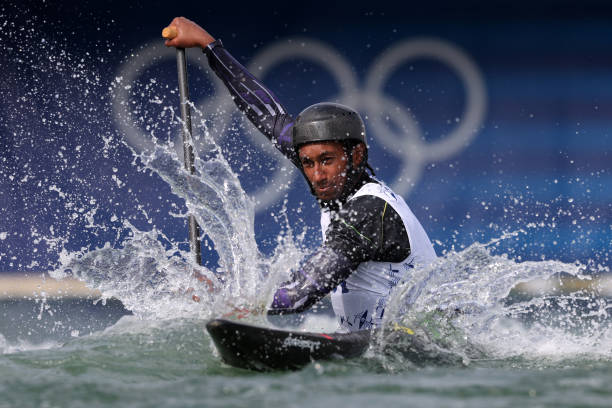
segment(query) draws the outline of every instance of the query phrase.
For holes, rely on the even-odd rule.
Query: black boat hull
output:
[[[280,330],[263,327],[222,319],[213,319],[206,326],[221,356],[222,360],[231,366],[260,371],[285,370],[297,370],[314,361],[358,357],[368,349],[371,331],[360,331],[349,333],[312,333]]]

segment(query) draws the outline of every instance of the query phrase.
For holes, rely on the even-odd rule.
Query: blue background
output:
[[[113,85],[119,70],[145,47],[160,42],[159,33],[175,15],[189,16],[223,41],[232,54],[246,65],[265,48],[295,36],[317,40],[329,46],[353,68],[361,90],[370,70],[385,49],[414,38],[435,38],[461,50],[479,69],[486,91],[485,117],[474,139],[446,159],[423,163],[417,183],[405,198],[430,235],[439,253],[498,238],[506,233],[520,231],[517,236],[498,243],[497,250],[519,260],[547,258],[609,266],[612,237],[612,198],[610,155],[612,116],[612,7],[605,2],[506,2],[449,2],[395,5],[357,1],[345,6],[322,3],[195,3],[175,5],[159,2],[62,2],[9,3],[0,7],[3,78],[0,84],[2,122],[0,128],[0,272],[46,271],[54,267],[61,245],[71,250],[121,244],[128,233],[122,222],[128,220],[140,230],[156,226],[173,240],[186,242],[186,224],[169,213],[184,211],[184,205],[156,175],[141,169],[121,140],[123,136],[111,107],[114,96]],[[443,140],[461,119],[466,105],[465,86],[454,71],[441,62],[421,57],[398,65],[384,85],[384,95],[393,97],[418,125],[422,144]],[[336,97],[338,85],[322,65],[307,61],[289,60],[274,67],[263,79],[294,115],[309,104]],[[177,105],[175,63],[169,59],[147,70],[145,77],[157,79],[154,88],[134,98],[145,119],[140,128],[149,125],[168,138],[178,135],[177,126],[156,122],[164,105]],[[288,223],[298,231],[308,226],[307,241],[316,246],[319,239],[317,209],[302,180],[296,175],[286,198]],[[278,162],[249,140],[248,162],[258,165],[239,173],[243,185],[249,193],[266,183]],[[282,199],[256,215],[256,237],[263,252],[271,252],[280,229],[278,215],[283,210]],[[392,154],[376,133],[370,131],[371,161],[381,178],[391,183],[398,177],[401,159]],[[208,75],[190,64],[191,97],[196,103],[216,93]],[[222,144],[237,172],[245,158],[241,145],[249,139],[240,132],[224,135]],[[162,105],[151,102],[153,96],[162,96]],[[196,50],[189,50],[193,58],[204,58]]]

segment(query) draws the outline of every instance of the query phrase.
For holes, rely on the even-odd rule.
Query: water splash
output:
[[[74,276],[101,291],[103,298],[114,297],[121,300],[128,309],[144,319],[169,318],[180,316],[205,318],[231,311],[234,307],[261,308],[268,302],[277,283],[287,275],[291,265],[300,261],[304,255],[300,245],[305,232],[295,237],[285,217],[285,228],[277,241],[277,248],[271,257],[266,257],[260,253],[255,239],[254,224],[255,211],[252,199],[247,195],[220,148],[208,131],[204,114],[193,107],[195,121],[203,131],[201,146],[206,146],[207,152],[196,152],[195,162],[196,174],[191,175],[185,169],[173,143],[155,140],[149,148],[139,152],[131,149],[136,164],[160,177],[169,187],[172,193],[186,204],[187,211],[172,215],[184,219],[188,213],[194,214],[219,257],[219,266],[215,268],[195,264],[193,256],[181,248],[186,242],[173,240],[155,227],[145,232],[125,220],[123,227],[129,233],[120,247],[107,244],[101,249],[74,252],[62,249],[58,268],[51,275],[56,278]],[[178,130],[182,124],[170,106],[166,109],[175,124]],[[198,280],[198,276],[211,283],[207,286]],[[199,304],[191,301],[194,294],[198,296]]]
[[[159,176],[177,197],[184,201],[187,211],[173,216],[185,217],[186,213],[194,213],[219,254],[221,264],[215,270],[195,265],[189,253],[157,229],[142,231],[130,223],[123,224],[130,234],[120,249],[110,246],[77,254],[65,251],[55,277],[70,273],[103,292],[103,296],[120,298],[130,310],[145,319],[184,317],[208,318],[230,311],[234,306],[259,307],[269,302],[274,287],[289,270],[287,263],[296,264],[305,254],[288,226],[272,257],[265,257],[259,252],[254,236],[254,206],[218,145],[210,134],[204,114],[193,107],[207,150],[196,153],[196,175],[186,172],[173,144],[156,141],[152,148],[139,153],[132,151],[135,163]],[[577,316],[587,318],[592,313],[607,316],[608,302],[589,298],[595,307],[576,307],[581,300],[580,296],[557,297],[552,301],[543,296],[512,302],[507,299],[517,284],[564,274],[580,279],[589,279],[585,266],[554,261],[517,262],[506,255],[494,255],[492,248],[502,241],[522,236],[528,240],[529,231],[519,230],[501,236],[485,244],[476,243],[461,251],[449,251],[429,268],[418,270],[395,291],[388,304],[386,325],[374,349],[386,370],[395,370],[406,365],[407,361],[466,364],[476,360],[513,358],[534,355],[539,359],[553,355],[572,355],[586,348],[595,354],[600,344],[608,344],[607,325],[584,324],[579,334],[570,322]],[[195,271],[218,284],[215,292],[208,292],[193,275]],[[392,325],[411,328],[415,333],[410,342],[401,342],[409,339]],[[302,326],[306,331],[322,324],[316,319],[309,319]],[[197,288],[200,304],[191,301],[187,288]],[[177,126],[182,125],[169,106],[167,110]],[[262,324],[264,318],[260,317],[253,320]]]
[[[461,251],[448,253],[428,268],[415,272],[392,296],[389,303],[385,328],[377,338],[375,350],[383,367],[391,371],[426,363],[464,365],[483,360],[523,359],[533,362],[556,361],[581,357],[612,360],[611,315],[612,299],[604,297],[596,291],[585,289],[561,293],[542,292],[533,294],[520,293],[516,289],[518,284],[540,280],[570,278],[578,282],[590,282],[593,278],[588,268],[578,263],[570,264],[557,261],[540,261],[518,262],[503,255],[493,255],[490,247],[497,239],[485,244],[476,243]],[[501,237],[505,239],[518,234],[514,233]],[[603,269],[596,272],[607,272]]]

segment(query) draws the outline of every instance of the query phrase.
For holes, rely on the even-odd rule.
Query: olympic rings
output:
[[[347,105],[367,114],[369,142],[380,142],[403,163],[399,174],[390,184],[397,194],[406,196],[418,182],[425,166],[429,163],[446,159],[461,152],[476,136],[484,120],[487,102],[484,80],[476,64],[462,51],[452,44],[442,40],[430,38],[405,40],[383,52],[367,75],[364,88],[360,90],[356,76],[347,61],[332,48],[325,44],[308,38],[289,38],[274,43],[255,56],[247,67],[260,80],[275,65],[289,59],[306,59],[316,63],[328,70],[339,86],[339,94],[333,100]],[[432,142],[425,141],[420,128],[400,104],[391,97],[382,94],[383,85],[392,72],[404,62],[415,59],[434,59],[446,65],[457,74],[464,85],[466,96],[465,110],[455,129],[445,138]],[[221,82],[214,74],[210,74],[216,94],[198,105],[198,109],[211,118],[209,129],[226,129],[236,111],[227,91]],[[146,68],[164,59],[175,58],[174,50],[163,46],[153,45],[146,48],[122,64],[118,72],[123,84],[132,84]],[[290,165],[278,165],[272,180],[253,193],[257,211],[264,210],[283,196],[295,174]],[[130,97],[127,87],[119,86],[114,96],[113,109],[117,123],[126,136],[128,142],[134,149],[142,151],[152,146],[151,138],[135,126],[128,123],[121,116]],[[254,145],[260,146],[278,161],[285,160],[251,125],[252,132],[247,132]],[[381,111],[391,120],[401,132],[395,131],[382,120]],[[207,71],[208,67],[202,58],[195,61]],[[216,138],[224,137],[222,132]]]

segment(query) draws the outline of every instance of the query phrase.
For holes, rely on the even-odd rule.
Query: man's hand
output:
[[[214,293],[218,292],[219,288],[215,287],[213,281],[197,271],[194,271],[193,275],[198,281],[206,284],[209,293]],[[196,302],[200,302],[200,298],[197,294],[193,294],[192,296],[192,300]],[[187,289],[186,294],[191,294],[194,292],[194,288],[191,287]]]
[[[211,280],[202,274],[197,271],[194,271],[193,276],[200,282],[202,282],[206,284],[208,288],[208,292],[212,293],[217,292],[218,292],[218,288],[215,287],[212,280]]]
[[[164,44],[169,47],[187,48],[199,46],[199,47],[204,48],[215,40],[208,32],[194,22],[184,17],[175,17],[167,28],[168,30],[164,29],[164,34],[169,34]]]
[[[266,309],[265,304],[257,305],[251,305],[248,309],[243,306],[236,306],[229,303],[233,310],[222,315],[223,318],[231,318],[242,319],[248,317],[249,315],[254,316],[260,315],[266,313]]]
[[[235,307],[231,312],[226,313],[221,316],[224,318],[234,318],[241,319],[245,318],[250,314],[256,314],[251,311],[251,310],[244,308],[239,307]]]

